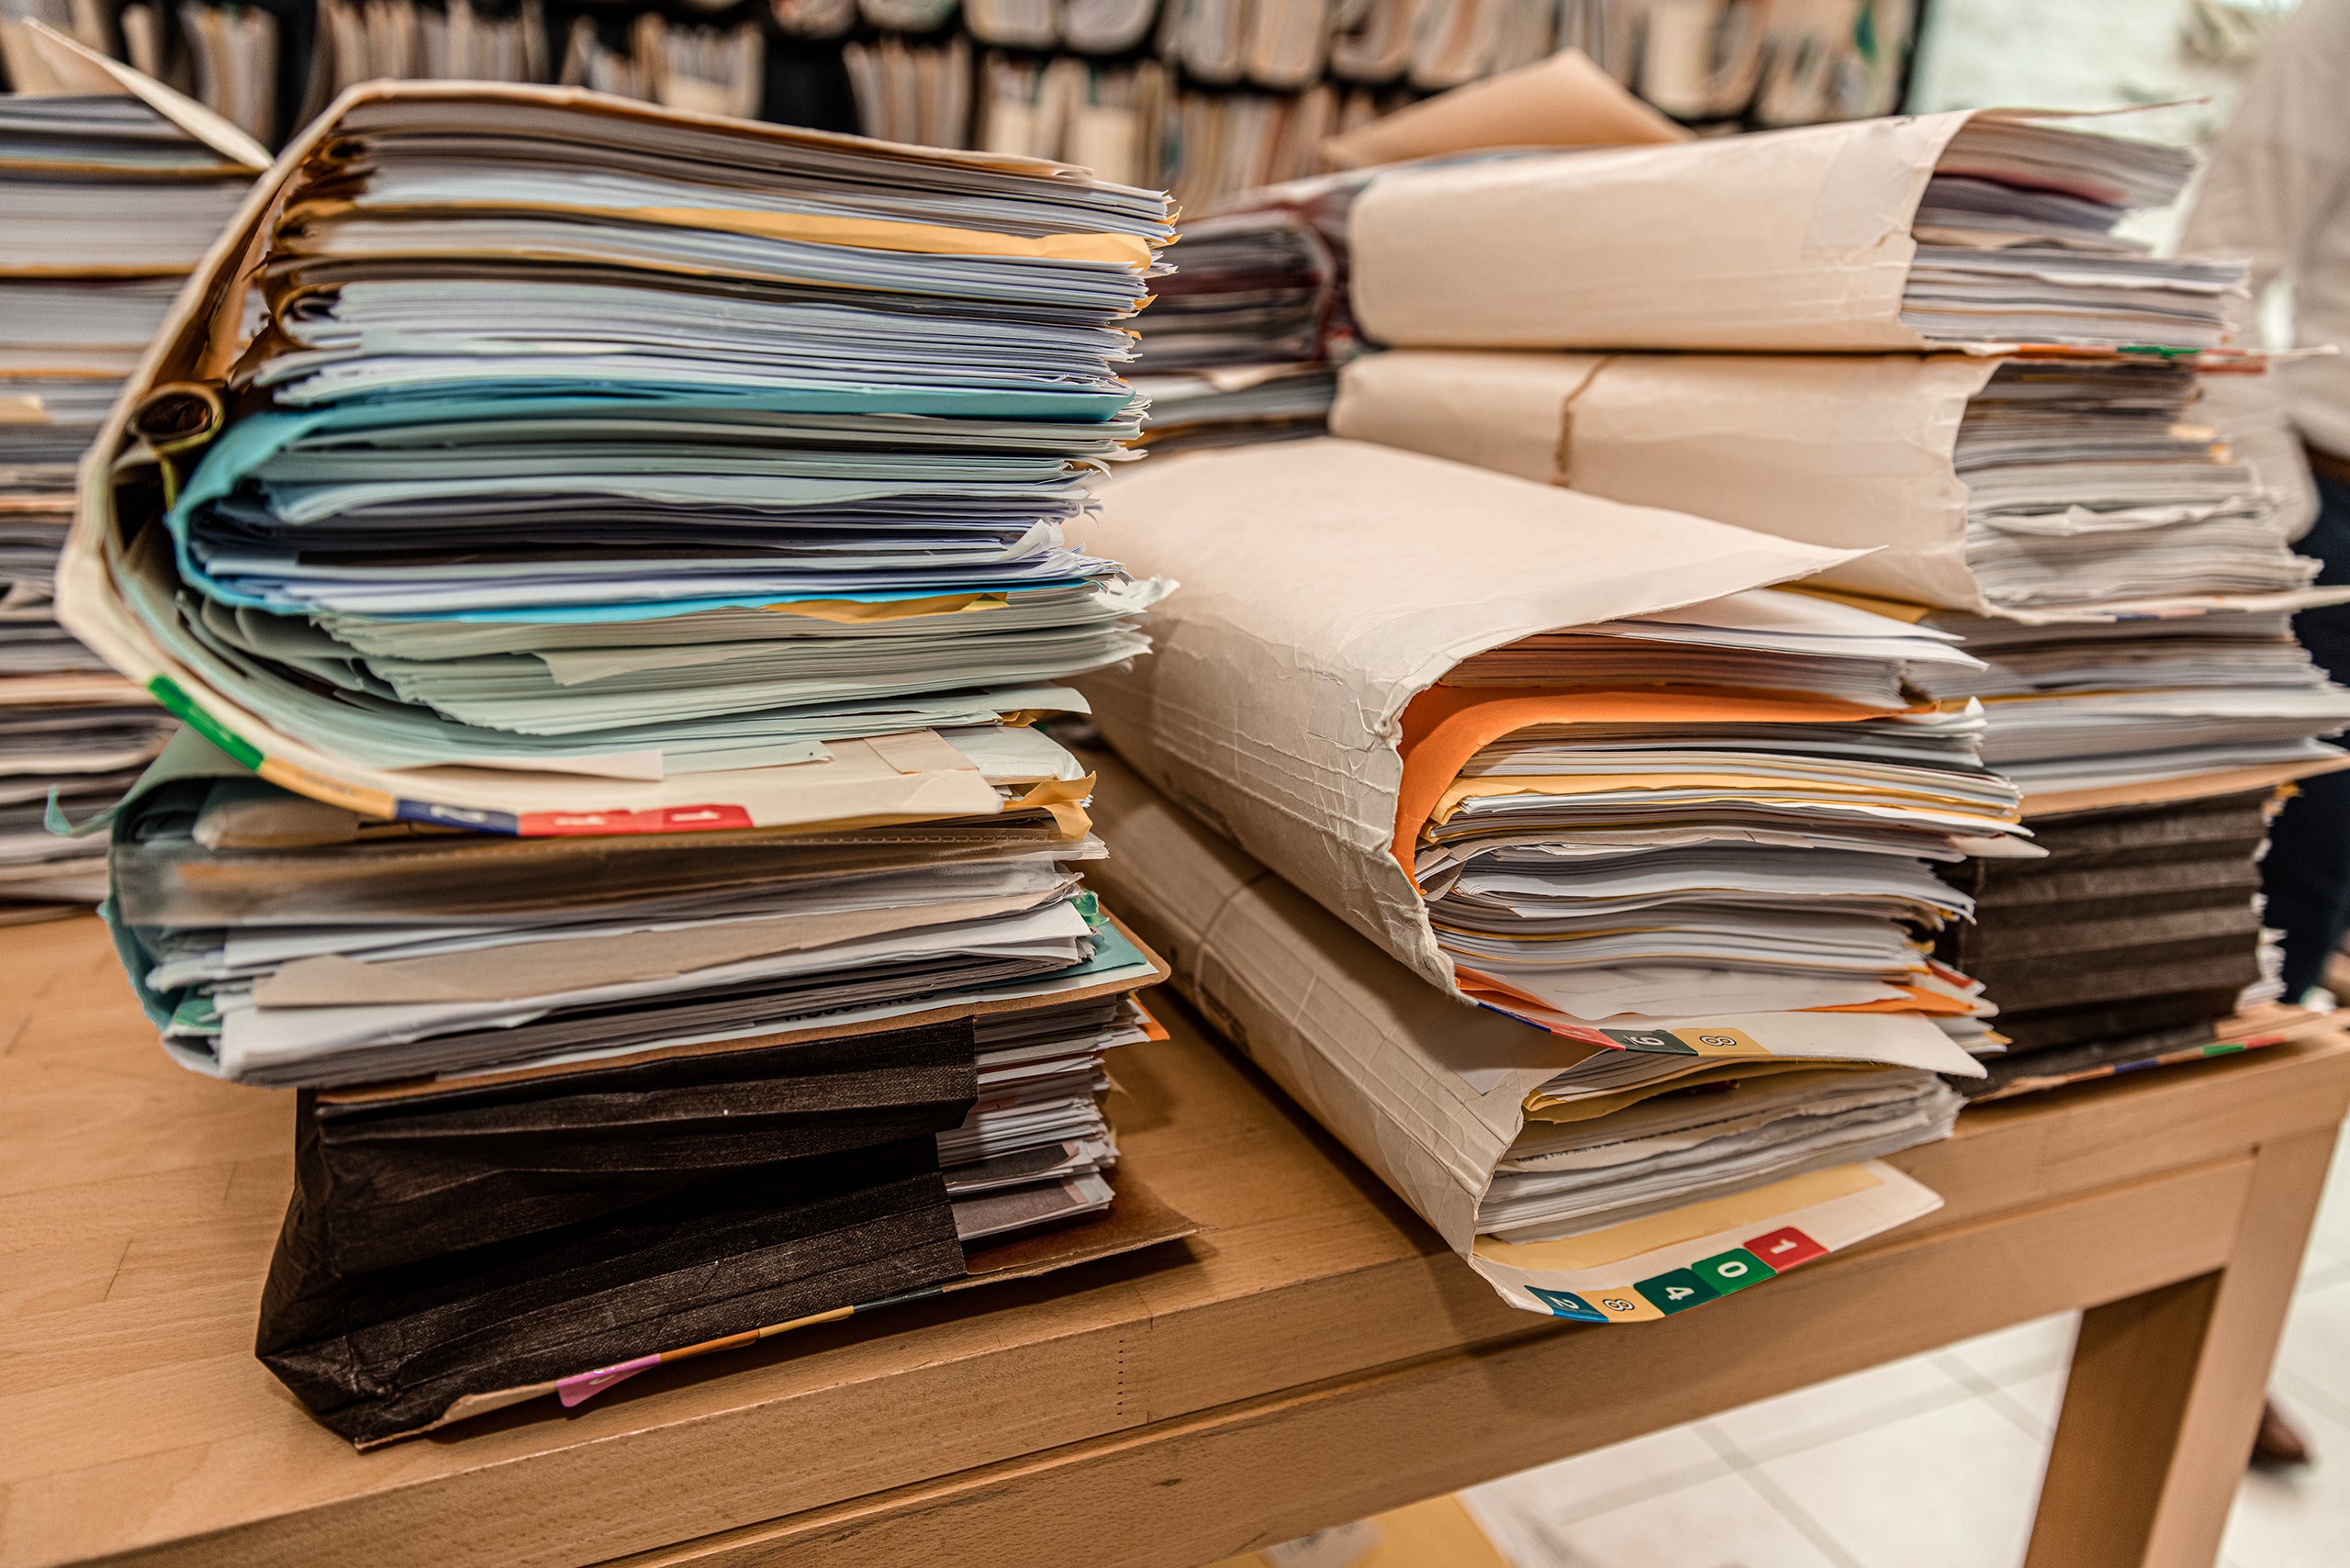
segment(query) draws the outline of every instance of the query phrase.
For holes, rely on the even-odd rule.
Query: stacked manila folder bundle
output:
[[[104,897],[105,860],[89,846],[43,831],[50,798],[73,818],[87,817],[118,799],[162,746],[172,723],[143,693],[58,625],[53,610],[55,564],[73,516],[75,466],[179,289],[268,159],[263,149],[197,105],[34,21],[0,23],[17,91],[0,99],[0,208],[12,220],[0,237],[0,924],[85,913]]]
[[[1930,936],[1973,907],[1933,867],[2035,852],[2018,839],[2014,790],[1976,759],[1980,713],[1906,698],[1910,670],[1975,663],[1946,637],[1835,603],[1762,590],[1849,560],[1850,554],[1375,446],[1327,439],[1158,458],[1107,487],[1102,527],[1132,564],[1184,584],[1154,617],[1154,656],[1086,679],[1099,729],[1133,774],[1105,769],[1096,810],[1113,854],[1095,879],[1170,958],[1179,987],[1409,1201],[1516,1305],[1591,1321],[1648,1318],[1684,1309],[1931,1210],[1936,1196],[1874,1157],[1945,1135],[1961,1101],[1942,1081],[1983,1075],[1967,1047],[1986,1033],[1976,987],[1932,958]]]
[[[1975,1089],[1990,1094],[2273,1043],[2320,1022],[2278,1004],[2277,953],[2259,923],[2255,864],[2279,788],[2345,760],[2322,739],[2350,723],[2350,693],[2328,682],[2291,637],[2292,610],[2339,598],[2290,547],[2277,490],[2198,409],[2207,379],[2263,373],[2257,358],[2214,349],[2210,314],[2242,286],[2240,263],[2154,260],[2110,232],[2132,207],[2170,199],[2191,170],[2185,153],[2008,112],[1824,128],[1681,147],[1404,172],[1374,185],[1355,207],[1356,309],[1368,329],[1400,346],[1347,367],[1333,431],[1639,505],[1666,507],[1859,554],[1818,573],[1808,588],[1956,638],[1979,663],[1918,666],[1913,689],[1948,708],[1980,700],[1983,760],[2019,786],[2045,859],[1983,861],[1947,876],[1978,902],[1975,924],[1944,933],[1941,956],[1984,984],[2009,1050]],[[1542,298],[1519,292],[1505,320],[1480,276],[1437,294],[1404,286],[1430,267],[1472,265],[1463,233],[1551,233]],[[1992,313],[1958,314],[1946,284],[1920,281],[1956,257],[2031,276]],[[1637,157],[1655,188],[1633,191],[1622,172]],[[1516,195],[1507,224],[1489,204],[1504,184]]]
[[[175,1058],[225,1080],[298,1089],[296,1189],[263,1298],[258,1352],[319,1419],[364,1447],[550,1392],[572,1404],[649,1366],[902,1300],[1032,1274],[1188,1233],[1125,1166],[1101,1108],[1104,1052],[1158,1034],[1131,994],[1164,973],[1082,886],[1103,850],[1085,814],[1086,769],[1031,721],[1084,706],[1062,678],[1146,652],[1141,615],[1158,589],[1065,540],[1088,470],[1119,457],[1136,423],[1117,369],[1166,219],[1165,198],[1034,161],[904,148],[541,88],[386,83],[353,90],[277,163],[192,282],[89,459],[60,583],[63,621],[188,723],[112,819],[110,912],[127,969]]]

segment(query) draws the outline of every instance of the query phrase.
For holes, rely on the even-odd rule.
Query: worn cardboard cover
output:
[[[616,1367],[585,1370],[576,1376],[458,1397],[435,1418],[410,1430],[353,1443],[363,1452],[545,1395],[560,1394],[566,1409],[655,1366],[722,1350],[743,1349],[776,1335],[825,1322],[840,1321],[904,1302],[1035,1277],[1194,1236],[1207,1228],[1161,1200],[1136,1168],[1140,1162],[1128,1153],[1113,1179],[1115,1195],[1109,1210],[1074,1222],[974,1245],[965,1252],[965,1275],[937,1286],[879,1302],[864,1304],[643,1357]]]
[[[1389,114],[1350,132],[1326,140],[1322,148],[1331,162],[1351,168],[1487,149],[1657,144],[1688,140],[1693,134],[1639,99],[1576,49],[1567,49],[1536,63],[1463,85]]]
[[[1097,722],[1122,756],[1148,779],[1433,983],[1455,994],[1451,966],[1436,946],[1419,894],[1393,854],[1404,767],[1397,747],[1404,706],[1467,655],[1540,632],[1651,611],[1818,573],[1845,563],[1850,555],[1668,511],[1632,507],[1390,448],[1326,439],[1155,458],[1104,486],[1097,543],[1113,546],[1137,574],[1169,577],[1183,586],[1153,613],[1154,655],[1125,668],[1083,678]]]
[[[1332,914],[1174,805],[1112,757],[1098,756],[1097,818],[1114,852],[1093,877],[1169,961],[1176,988],[1405,1200],[1514,1306],[1596,1321],[1587,1300],[1608,1317],[1659,1316],[1632,1288],[1635,1273],[1689,1263],[1792,1224],[1830,1251],[1940,1206],[1933,1193],[1875,1161],[1814,1172],[1566,1241],[1514,1246],[1477,1235],[1476,1212],[1494,1171],[1523,1124],[1525,1098],[1558,1072],[1603,1048],[1560,1037],[1443,995],[1373,948]],[[1636,1233],[1637,1259],[1606,1256],[1607,1240]],[[1894,1021],[1852,1017],[1855,1041]],[[1559,1292],[1586,1292],[1570,1309]]]
[[[1965,122],[1975,111],[1863,120],[1662,146],[1578,151],[1400,170],[1379,177],[1352,207],[1353,311],[1369,337],[1397,346],[1819,351],[1919,350],[1930,342],[1899,318],[1915,243],[1908,228],[1937,159]]]

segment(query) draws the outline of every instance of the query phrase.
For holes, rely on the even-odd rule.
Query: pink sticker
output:
[[[560,1380],[556,1387],[560,1402],[566,1408],[575,1407],[593,1396],[641,1372],[660,1364],[661,1356],[655,1354]]]

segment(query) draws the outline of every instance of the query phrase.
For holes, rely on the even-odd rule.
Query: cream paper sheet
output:
[[[1898,318],[1915,245],[1908,228],[1937,159],[1974,112],[1853,121],[1673,145],[1572,152],[1394,171],[1375,180],[1353,206],[1350,227],[1353,313],[1370,338],[1396,346],[1816,351],[1916,350],[1931,345]],[[1703,213],[1703,241],[1692,242],[1692,213]]]
[[[1638,1274],[1684,1266],[1791,1224],[1831,1250],[1941,1206],[1932,1192],[1876,1161],[1839,1168],[1567,1242],[1513,1247],[1478,1237],[1475,1215],[1494,1171],[1523,1124],[1523,1100],[1555,1073],[1597,1050],[1449,998],[1388,959],[1325,909],[1165,799],[1113,757],[1099,754],[1094,812],[1113,854],[1089,869],[1089,879],[1170,966],[1172,983],[1230,1039],[1412,1205],[1508,1302],[1529,1311],[1560,1311],[1534,1290],[1617,1293],[1625,1307],[1601,1305],[1612,1316],[1656,1316],[1632,1288]],[[1856,1025],[1896,1025],[1897,1020],[1846,1015]],[[1888,1026],[1875,1036],[1889,1045],[1900,1031]]]
[[[1153,458],[1102,486],[1100,528],[1137,576],[1171,577],[1182,586],[1154,612],[1152,657],[1078,681],[1111,744],[1145,777],[1434,984],[1454,995],[1451,965],[1436,946],[1419,893],[1392,855],[1403,768],[1396,746],[1404,707],[1467,655],[1539,632],[1651,612],[1818,573],[1847,563],[1853,553],[1818,548],[1670,511],[1633,507],[1388,447],[1326,439]]]

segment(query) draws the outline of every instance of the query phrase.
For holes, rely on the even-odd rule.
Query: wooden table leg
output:
[[[2085,1313],[2025,1568],[2210,1568],[2216,1559],[2221,1534],[2251,1449],[2268,1379],[2336,1136],[2325,1129],[2262,1146],[2229,1262],[2223,1270],[2095,1307]]]

